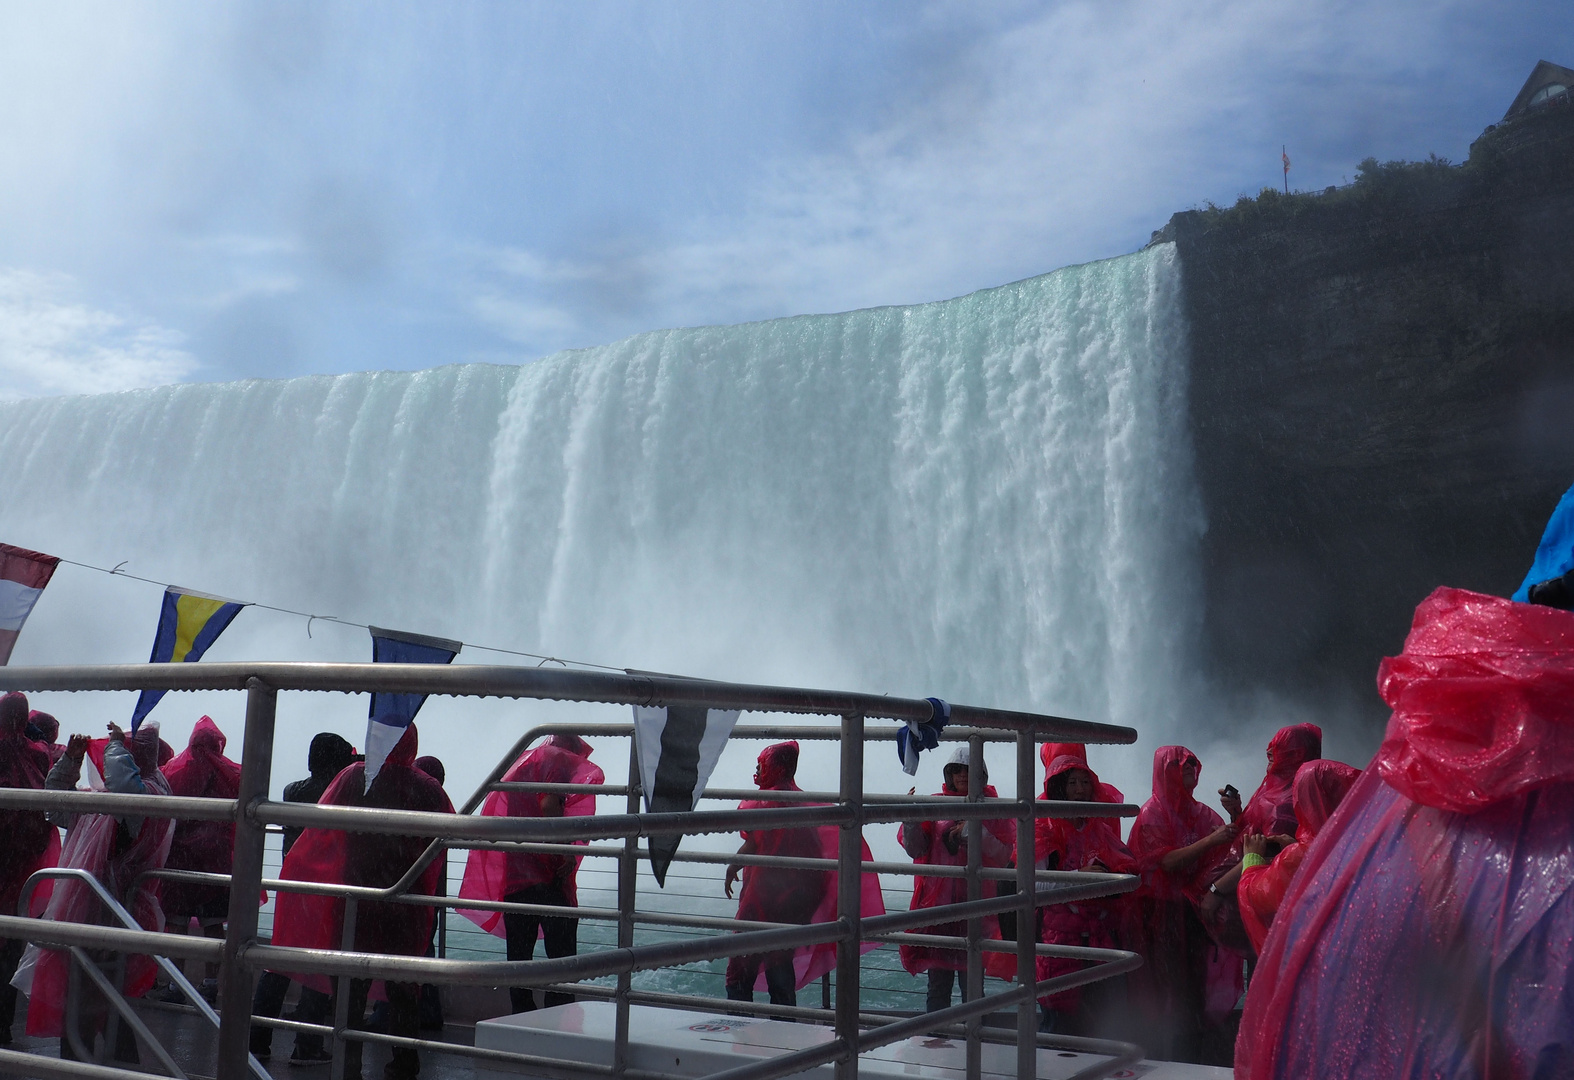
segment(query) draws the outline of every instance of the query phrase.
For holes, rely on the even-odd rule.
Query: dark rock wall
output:
[[[1205,649],[1214,677],[1236,690],[1273,689],[1331,709],[1354,710],[1374,729],[1387,715],[1373,688],[1378,661],[1400,648],[1416,603],[1442,584],[1507,595],[1527,570],[1547,514],[1574,478],[1574,108],[1557,108],[1491,129],[1473,145],[1467,163],[1365,163],[1356,184],[1317,195],[1264,194],[1229,208],[1178,213],[1164,232],[1179,244],[1192,336],[1191,422],[1209,527],[1204,542],[1207,606]]]

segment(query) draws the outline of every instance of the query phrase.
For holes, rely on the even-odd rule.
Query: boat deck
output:
[[[831,1039],[830,1027],[664,1009],[634,1005],[630,1017],[630,1065],[698,1077],[751,1060],[772,1057]],[[606,1002],[584,1002],[482,1021],[474,1025],[448,1024],[442,1033],[422,1032],[424,1039],[610,1064],[612,1052],[613,1005]],[[965,1046],[959,1041],[941,1038],[916,1038],[867,1052],[860,1058],[860,1074],[873,1080],[961,1080],[965,1075]],[[192,1079],[213,1076],[213,1031],[188,1010],[144,1001],[137,1011]],[[423,1051],[421,1076],[427,1080],[508,1080],[531,1073],[500,1070],[458,1053]],[[1233,1072],[1226,1068],[1146,1061],[1111,1074],[1116,1077],[1143,1077],[1149,1080],[1229,1080]],[[1098,1056],[1040,1049],[1037,1080],[1068,1080],[1102,1059]],[[282,1031],[276,1034],[269,1073],[280,1080],[327,1080],[328,1066],[297,1067],[287,1063],[293,1036]],[[983,1076],[997,1080],[1015,1080],[1015,1050],[1012,1046],[984,1044]],[[18,1036],[10,1049],[57,1057],[59,1040]],[[384,1047],[371,1045],[365,1049],[364,1076],[379,1076],[389,1053]],[[832,1068],[827,1066],[799,1076],[830,1080]],[[22,1073],[0,1071],[5,1080],[28,1080]]]

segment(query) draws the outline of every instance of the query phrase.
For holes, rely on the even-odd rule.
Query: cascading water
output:
[[[938,303],[648,334],[515,367],[483,365],[162,389],[0,404],[0,540],[227,596],[479,643],[682,674],[927,696],[1130,724],[1159,742],[1188,709],[1187,648],[1200,621],[1190,565],[1201,524],[1186,431],[1186,356],[1175,249],[1166,245]],[[157,620],[158,589],[63,565],[20,638],[13,664],[143,661]],[[447,759],[450,790],[462,798],[542,707],[430,700],[421,717],[423,748]],[[370,659],[366,633],[319,622],[309,639],[298,618],[260,610],[244,612],[208,654],[209,659]],[[273,788],[298,775],[311,733],[329,728],[360,742],[365,699],[284,695]],[[202,710],[239,736],[239,696],[170,694],[155,713],[178,746]],[[39,696],[70,733],[129,716],[132,694]],[[865,1004],[911,1007],[912,979],[870,957]],[[710,877],[641,901],[732,913]],[[719,994],[719,964],[647,975],[639,984]],[[1099,761],[1141,801],[1146,754],[1106,751]],[[906,790],[893,753],[870,755],[871,789]],[[499,944],[450,918],[454,955],[496,952]],[[717,770],[725,786],[746,786],[755,746],[744,745]],[[801,776],[834,775],[834,745],[806,743]],[[583,903],[613,904],[608,874],[586,864]],[[893,829],[869,830],[878,857],[898,858]],[[886,902],[901,908],[910,885],[891,878]],[[575,718],[627,720],[623,711],[578,709]],[[585,923],[586,942],[611,939],[608,925]],[[507,661],[469,648],[459,661]]]
[[[1186,356],[1175,249],[1165,245],[946,301],[724,327],[660,331],[515,367],[485,365],[155,389],[103,396],[16,401],[0,406],[2,540],[224,595],[472,641],[607,663],[732,679],[850,687],[1103,719],[1152,731],[1176,716],[1197,612],[1187,562],[1200,527],[1185,426]],[[64,566],[28,625],[12,663],[143,660],[157,611],[151,591]],[[298,620],[261,612],[241,616],[209,657],[367,659],[366,638],[317,626],[308,642]],[[193,717],[162,707],[179,738]]]

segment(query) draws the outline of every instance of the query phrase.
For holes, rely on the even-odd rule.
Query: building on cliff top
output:
[[[1574,90],[1574,70],[1542,60],[1537,64],[1504,116],[1504,120],[1510,120],[1534,109],[1553,104],[1567,105],[1571,100],[1571,94]]]

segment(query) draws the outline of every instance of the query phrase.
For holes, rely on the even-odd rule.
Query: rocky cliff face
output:
[[[1355,185],[1315,195],[1265,193],[1235,206],[1176,214],[1164,232],[1179,245],[1192,330],[1191,422],[1208,522],[1204,551],[1207,596],[1206,649],[1215,677],[1239,691],[1267,686],[1334,709],[1353,708],[1376,728],[1387,715],[1372,686],[1379,659],[1400,649],[1415,604],[1442,583],[1506,596],[1515,589],[1529,564],[1547,514],[1574,478],[1574,107],[1543,110],[1483,134],[1461,167],[1444,162],[1365,164]]]

